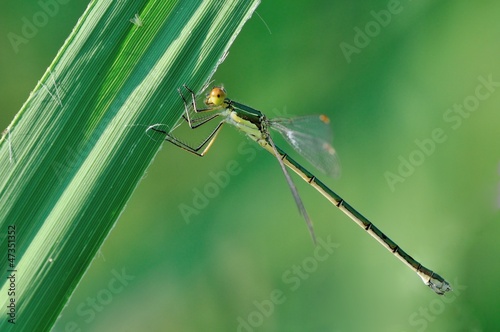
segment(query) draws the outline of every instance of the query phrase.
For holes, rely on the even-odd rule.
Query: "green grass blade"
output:
[[[161,123],[172,129],[184,109],[176,89],[184,84],[198,90],[209,79],[236,36],[260,1],[225,1],[217,0],[195,1],[122,1],[100,0],[91,3],[49,68],[0,140],[0,248],[13,248],[12,267],[5,254],[0,265],[4,276],[0,292],[0,330],[39,331],[49,330],[122,211],[127,201],[161,144],[162,139],[152,139],[144,132],[149,124]],[[9,302],[15,300],[15,325],[8,322]],[[143,25],[129,22],[137,12]],[[15,227],[15,241],[7,233]],[[15,277],[10,281],[7,277],[12,273]]]

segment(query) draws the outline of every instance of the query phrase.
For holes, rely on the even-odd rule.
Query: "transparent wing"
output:
[[[327,116],[323,115],[312,115],[310,116],[303,116],[291,118],[276,118],[269,121],[270,127],[280,133],[289,144],[301,155],[319,170],[328,175],[337,178],[340,176],[340,165],[337,154],[332,145],[333,134],[329,125],[329,120]]]
[[[283,161],[282,156],[278,151],[270,135],[267,140],[271,147],[273,153],[277,159],[284,174],[295,201],[300,213],[301,213],[305,220],[314,244],[315,246],[317,243],[313,225],[311,220],[306,210],[294,183],[291,178],[289,174]]]

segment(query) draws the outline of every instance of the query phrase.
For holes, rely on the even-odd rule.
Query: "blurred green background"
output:
[[[214,78],[214,83],[223,83],[232,98],[273,115],[329,114],[335,134],[335,144],[343,167],[340,180],[318,176],[390,236],[415,258],[450,281],[456,291],[439,298],[408,269],[311,188],[293,176],[315,226],[317,236],[336,245],[323,262],[314,258],[314,248],[275,159],[231,128],[224,128],[209,154],[201,159],[165,143],[55,326],[53,331],[492,331],[498,328],[498,241],[500,206],[499,83],[484,86],[484,79],[500,83],[499,2],[365,1],[264,2],[242,31]],[[60,4],[58,12],[15,52],[8,38],[9,31],[20,35],[25,18],[30,20],[43,8],[35,1],[6,2],[0,14],[1,129],[7,126],[38,81],[85,8],[86,3]],[[412,169],[398,175],[402,160],[414,162]],[[444,132],[440,142],[428,143],[436,129]],[[391,185],[386,177],[388,171],[402,177]],[[186,218],[181,207],[191,207],[195,213]],[[236,168],[236,174],[225,176],[228,167]],[[205,202],[196,193],[209,191]],[[427,142],[425,152],[415,142]]]

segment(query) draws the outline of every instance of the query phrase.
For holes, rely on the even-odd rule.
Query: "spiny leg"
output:
[[[191,129],[195,129],[204,124],[210,121],[220,115],[221,114],[217,113],[212,115],[198,119],[192,119],[188,120],[185,116],[185,115],[182,116],[185,121],[189,124]]]
[[[189,126],[193,129],[205,123],[219,115],[217,114],[202,120],[200,124],[196,124],[197,120],[190,117],[189,112],[189,106],[191,105],[194,112],[197,113],[220,110],[221,108],[220,106],[214,107],[210,107],[199,109],[196,104],[196,93],[184,84],[183,86],[191,95],[191,101],[189,104],[184,96],[179,87],[178,92],[182,99],[184,104],[185,114],[183,114],[183,118],[188,122]]]
[[[166,136],[165,140],[185,150],[198,156],[203,157],[212,145],[224,123],[222,120],[217,126],[210,134],[200,145],[196,147],[192,147],[185,143],[179,140],[170,134],[163,130],[157,129],[153,127],[150,127],[151,130],[161,133],[165,134]],[[205,147],[200,153],[199,151],[205,146]]]
[[[193,147],[179,140],[168,132],[157,128],[153,125],[147,129],[152,130],[166,135],[165,141],[166,140],[179,147],[198,156],[202,157],[209,150],[223,125],[224,121],[221,121],[216,127],[197,147]],[[209,122],[221,114],[219,112],[206,117],[195,119],[191,119],[189,115],[189,104],[179,88],[178,92],[182,99],[184,104],[185,113],[182,117],[189,125],[190,129],[195,129]],[[215,107],[203,109],[198,109],[196,106],[196,96],[193,90],[184,85],[184,88],[190,92],[192,97],[192,106],[195,113],[198,113],[208,111],[216,111],[221,109],[221,107]],[[199,151],[205,146],[205,147],[200,153]]]

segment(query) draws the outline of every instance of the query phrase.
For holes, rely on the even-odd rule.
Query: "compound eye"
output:
[[[226,97],[226,92],[223,87],[214,87],[209,94],[206,99],[205,103],[209,106],[217,106],[222,105]]]

